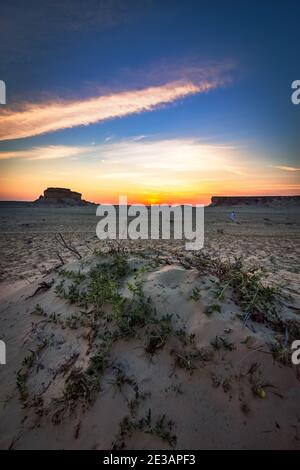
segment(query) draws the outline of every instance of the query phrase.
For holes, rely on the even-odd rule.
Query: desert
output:
[[[291,364],[291,342],[299,337],[300,322],[299,207],[258,207],[236,206],[238,224],[231,223],[228,207],[205,207],[205,246],[200,252],[187,252],[180,240],[100,241],[96,236],[96,207],[41,207],[1,203],[1,335],[7,346],[7,365],[1,367],[1,448],[132,449],[207,449],[264,448],[299,449],[299,420],[300,376],[299,366]],[[61,235],[72,251],[58,243],[57,234]]]
[[[0,29],[0,444],[1,458],[19,459],[18,466],[47,464],[77,466],[121,465],[132,468],[147,464],[204,466],[203,456],[208,456],[208,466],[243,465],[269,467],[295,465],[300,445],[300,163],[299,50],[290,46],[300,44],[300,0],[271,1],[139,0],[1,0]],[[32,457],[33,450],[48,451],[45,459]]]

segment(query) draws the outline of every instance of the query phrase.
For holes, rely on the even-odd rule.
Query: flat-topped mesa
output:
[[[294,205],[300,206],[300,194],[295,196],[212,196],[211,201],[211,206],[268,206],[275,207],[296,206]]]
[[[45,199],[49,199],[70,198],[76,200],[81,201],[81,193],[76,192],[69,189],[63,188],[47,188],[44,192],[44,197]]]
[[[66,205],[85,205],[90,203],[86,201],[81,199],[81,193],[65,188],[48,188],[44,191],[44,195],[41,195],[38,200],[34,201],[37,203],[47,204]]]

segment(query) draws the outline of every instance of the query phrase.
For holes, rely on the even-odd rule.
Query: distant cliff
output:
[[[89,204],[93,204],[81,199],[82,196],[81,193],[76,192],[66,188],[48,188],[43,192],[45,193],[38,198],[34,203],[43,204],[66,205],[70,205],[74,206],[78,205],[81,206]]]
[[[211,199],[211,206],[269,206],[273,207],[290,206],[300,205],[300,195],[298,196],[213,196]]]

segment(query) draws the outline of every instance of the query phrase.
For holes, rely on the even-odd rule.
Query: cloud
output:
[[[171,60],[167,57],[149,63],[139,68],[122,68],[119,73],[125,83],[130,83],[133,88],[138,86],[143,82],[146,86],[161,85],[164,79],[164,83],[177,81],[178,79],[194,83],[202,83],[207,82],[224,85],[232,82],[233,78],[237,76],[238,65],[237,61],[231,58],[227,57],[221,60],[204,60],[198,55],[191,54],[179,57],[175,60]]]
[[[270,168],[269,161],[262,155],[255,156],[243,146],[194,138],[175,138],[163,139],[153,136],[138,140],[126,139],[93,145],[77,146],[51,146],[5,152],[0,152],[2,192],[5,198],[29,199],[35,197],[48,185],[64,186],[76,189],[84,194],[86,199],[98,202],[115,201],[118,194],[128,194],[131,202],[149,201],[154,198],[162,202],[184,202],[192,203],[201,201],[202,195],[221,194],[280,194],[298,193],[299,185],[294,179],[295,173],[287,173]],[[16,165],[2,159],[19,159]]]
[[[198,171],[217,171],[222,163],[224,171],[233,173],[239,171],[240,167],[235,161],[235,155],[240,155],[238,146],[209,143],[193,138],[156,139],[143,136],[138,136],[114,142],[110,141],[97,145],[75,146],[57,145],[34,147],[24,150],[0,151],[0,160],[18,159],[34,161],[41,160],[66,159],[66,165],[70,165],[70,160],[80,157],[82,163],[90,162],[96,165],[101,164],[101,177],[107,179],[111,177],[122,178],[151,175],[159,178],[162,172],[179,173],[179,175],[186,172],[191,173]]]
[[[130,114],[153,110],[161,105],[173,102],[181,98],[198,93],[204,93],[220,85],[217,80],[210,81],[205,80],[199,83],[188,81],[169,82],[163,85],[109,94],[82,100],[64,101],[52,101],[45,103],[26,103],[21,110],[5,110],[0,116],[0,140],[8,140],[28,137],[78,126],[85,126],[114,118],[126,116]]]
[[[159,180],[163,173],[175,176],[181,179],[186,173],[192,178],[196,175],[213,174],[220,171],[233,174],[241,170],[241,155],[239,146],[227,145],[223,145],[212,143],[205,143],[200,140],[193,138],[178,138],[174,139],[152,140],[143,139],[141,140],[125,140],[107,145],[99,146],[99,153],[104,160],[101,170],[103,177],[107,179],[106,168],[109,170],[108,173],[114,175],[118,172],[119,178],[121,173],[120,168],[124,167],[124,172],[126,175],[134,170],[138,176],[145,171],[150,175]]]
[[[105,174],[101,175],[101,178],[108,179],[113,179],[111,180],[118,179],[139,178],[145,178],[149,177],[149,173],[147,172],[139,172],[133,171],[131,172],[118,172],[108,173],[106,172]]]
[[[296,172],[300,171],[300,168],[298,167],[287,166],[283,166],[279,165],[280,166],[272,166],[272,168],[275,168],[283,171],[292,172]]]
[[[48,146],[46,147],[36,147],[31,149],[25,150],[21,150],[0,152],[0,160],[10,159],[17,158],[33,160],[41,160],[63,158],[70,157],[76,155],[82,154],[83,149],[82,147],[60,146]]]

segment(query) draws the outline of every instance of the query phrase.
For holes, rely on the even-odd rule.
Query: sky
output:
[[[14,1],[2,0],[0,22],[0,79],[6,83],[6,104],[0,106],[0,200],[35,200],[48,187],[66,187],[82,193],[84,199],[96,202],[117,203],[120,195],[127,195],[129,203],[209,203],[211,195],[300,195],[300,107],[291,102],[292,82],[300,78],[300,4],[298,0],[279,1],[197,0],[94,0]]]

